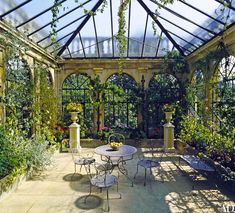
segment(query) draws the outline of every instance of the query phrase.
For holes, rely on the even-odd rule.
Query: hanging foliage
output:
[[[119,71],[122,72],[123,66],[123,62],[122,58],[124,57],[125,52],[127,48],[127,38],[125,37],[126,29],[127,29],[126,22],[126,17],[125,15],[128,8],[128,4],[132,1],[130,0],[120,0],[120,5],[118,9],[118,31],[115,37],[117,39],[117,43],[120,60],[119,61]],[[56,32],[58,20],[58,15],[62,6],[59,0],[54,0],[54,6],[51,10],[52,14],[51,31],[51,39],[53,44],[55,44],[54,48],[57,49],[59,47],[56,41],[57,34]],[[97,15],[97,12],[103,13],[108,4],[108,0],[103,0],[103,1],[100,7],[94,12],[90,10],[85,8],[85,3],[82,3],[78,0],[74,0],[74,2],[80,4],[80,5],[83,10],[84,14],[88,14],[91,16]],[[170,4],[173,4],[174,0],[160,0],[158,1],[164,5]],[[156,28],[155,24],[153,24],[154,34],[156,34]],[[157,11],[160,7],[158,5]]]
[[[36,125],[36,131],[41,135],[45,136],[46,139],[52,143],[54,142],[53,130],[54,126],[58,123],[58,102],[59,100],[57,96],[56,98],[55,92],[52,86],[48,80],[48,76],[49,72],[43,65],[39,64],[35,67],[35,74],[34,78],[35,83],[34,92],[33,113],[33,117],[35,125]],[[47,98],[49,94],[50,98]]]
[[[187,73],[189,72],[189,68],[188,63],[185,57],[181,55],[178,51],[174,50],[172,51],[168,51],[164,58],[163,69],[166,70],[168,69],[173,74],[175,75],[180,74]]]

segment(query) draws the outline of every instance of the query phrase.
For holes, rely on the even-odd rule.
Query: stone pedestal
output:
[[[173,152],[175,151],[174,144],[174,128],[175,126],[171,123],[169,122],[165,124],[164,127],[164,151],[169,152]]]
[[[70,130],[70,148],[73,149],[77,148],[78,152],[79,151],[81,150],[80,141],[80,125],[75,122],[73,123],[69,126]]]

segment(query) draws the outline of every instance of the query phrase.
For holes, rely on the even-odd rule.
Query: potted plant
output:
[[[71,102],[67,105],[67,109],[70,113],[71,115],[71,119],[73,122],[77,122],[76,121],[78,118],[77,114],[81,112],[82,110],[82,104],[77,102]]]
[[[175,112],[175,105],[174,104],[170,104],[168,103],[164,105],[163,108],[164,112],[173,112],[171,113]]]
[[[180,154],[184,154],[185,153],[186,143],[180,139],[175,139],[174,141],[174,145],[179,155]]]

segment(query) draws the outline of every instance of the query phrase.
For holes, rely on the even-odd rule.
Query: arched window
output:
[[[191,97],[192,99],[190,101],[191,107],[193,107],[193,109],[198,115],[202,115],[202,109],[203,111],[202,103],[205,99],[204,88],[204,79],[203,72],[200,70],[196,70],[192,79],[191,86],[192,84],[191,91],[187,91],[191,93]]]
[[[71,123],[70,116],[66,110],[66,106],[71,102],[80,102],[83,106],[83,112],[80,118],[83,119],[78,122],[81,124],[82,132],[86,133],[91,131],[92,123],[92,115],[91,96],[90,91],[91,81],[90,77],[85,74],[72,74],[65,79],[63,83],[62,92],[62,103],[64,115],[64,119],[65,123],[69,124]]]
[[[219,64],[217,69],[215,70],[217,71],[214,83],[214,87],[212,101],[213,99],[212,105],[213,115],[220,120],[223,127],[227,127],[224,129],[229,129],[228,126],[234,127],[235,123],[235,113],[234,109],[235,105],[235,57],[233,56],[228,56],[230,57],[223,58]]]
[[[177,80],[174,76],[167,74],[157,74],[150,80],[149,85],[149,87],[147,91],[147,99],[146,103],[147,111],[146,119],[147,123],[146,122],[147,128],[147,133],[148,137],[157,137],[162,138],[163,136],[163,129],[162,127],[165,122],[164,117],[163,108],[164,104],[175,103],[181,99],[181,92],[179,84]]]
[[[53,87],[53,81],[51,73],[48,69],[47,71],[47,81],[49,86],[52,87]]]
[[[31,75],[29,67],[24,61],[19,58],[15,57],[7,61],[6,72],[6,111],[7,123],[11,118],[11,124],[14,119],[16,125],[23,130],[30,136],[31,129],[30,120],[30,116],[31,108],[33,101],[33,93]]]
[[[105,100],[106,98],[105,106],[105,126],[112,127],[119,127],[124,128],[128,127],[133,128],[137,127],[137,100],[138,98],[136,94],[138,89],[137,84],[129,75],[125,74],[114,74],[107,79],[108,88],[105,93]]]
[[[218,73],[217,90],[219,97],[220,101],[233,100],[235,100],[234,87],[235,89],[235,57],[233,56],[228,56],[230,57],[223,58],[219,64],[218,67]]]

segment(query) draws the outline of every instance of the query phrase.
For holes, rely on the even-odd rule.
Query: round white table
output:
[[[116,165],[118,169],[123,175],[125,175],[127,179],[131,181],[133,187],[133,182],[131,178],[128,175],[128,171],[125,167],[126,161],[131,160],[133,159],[133,155],[137,152],[137,149],[135,147],[128,145],[123,145],[116,150],[114,150],[108,145],[103,145],[101,146],[100,146],[95,149],[95,153],[101,156],[101,160],[106,161],[104,162],[110,163],[113,167],[113,169]],[[113,163],[113,159],[116,159],[116,163]]]
[[[100,155],[112,157],[124,157],[133,156],[137,151],[138,150],[134,147],[129,145],[123,145],[116,150],[110,149],[112,148],[108,145],[103,145],[101,146],[100,146],[95,149],[95,153]]]

